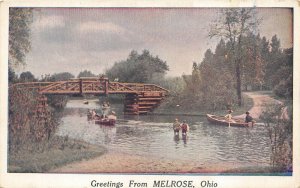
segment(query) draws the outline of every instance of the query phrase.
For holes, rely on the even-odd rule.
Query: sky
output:
[[[30,71],[37,77],[46,74],[50,74],[62,72],[69,72],[76,76],[81,71],[86,69],[91,71],[95,74],[99,74],[110,68],[116,62],[127,59],[130,51],[135,50],[140,53],[145,49],[149,50],[153,56],[157,56],[168,63],[170,69],[167,74],[169,76],[179,76],[183,74],[190,74],[192,70],[192,64],[194,61],[200,63],[204,56],[205,51],[210,48],[214,51],[216,45],[220,39],[216,38],[210,39],[208,36],[210,26],[220,15],[219,10],[215,8],[42,8],[34,13],[34,21],[32,25],[31,39],[32,49],[27,55],[26,60],[26,66],[17,69],[17,73],[25,71]],[[272,36],[276,34],[280,40],[283,48],[293,47],[292,30],[292,14],[291,9],[285,8],[257,8],[257,17],[263,19],[258,29],[261,35],[270,40]]]

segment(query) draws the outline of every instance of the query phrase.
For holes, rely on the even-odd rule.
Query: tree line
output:
[[[243,37],[243,45],[241,51],[241,62],[239,70],[240,77],[241,90],[273,90],[276,95],[291,100],[293,91],[292,73],[293,69],[293,63],[292,59],[293,55],[293,48],[281,49],[280,42],[276,35],[273,36],[270,43],[266,38],[259,35],[250,34]],[[238,86],[236,79],[236,66],[230,57],[230,42],[225,42],[222,38],[216,47],[215,51],[208,49],[205,53],[203,60],[199,63],[194,62],[191,76],[185,76],[184,79],[187,85],[186,90],[187,93],[194,93],[193,99],[197,99],[202,106],[207,108],[214,109],[221,107],[228,107],[239,103],[239,99],[237,95],[236,89]]]

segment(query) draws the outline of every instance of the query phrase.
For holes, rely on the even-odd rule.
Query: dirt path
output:
[[[269,91],[266,91],[262,92],[247,92],[243,94],[245,94],[249,97],[253,99],[254,104],[252,108],[249,111],[251,116],[255,119],[259,119],[259,117],[262,113],[265,108],[265,105],[272,104],[282,104],[282,102],[273,98],[270,97],[271,94],[273,94]],[[245,118],[245,114],[240,114],[242,115],[235,116],[235,118]]]

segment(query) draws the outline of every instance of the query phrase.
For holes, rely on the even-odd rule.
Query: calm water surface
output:
[[[257,126],[253,128],[228,127],[209,124],[205,117],[175,116],[122,116],[123,107],[119,105],[112,105],[112,110],[116,111],[118,115],[117,125],[113,127],[98,125],[87,121],[86,113],[88,109],[95,109],[100,112],[97,100],[90,100],[88,105],[83,104],[83,100],[70,100],[63,112],[63,116],[57,132],[58,135],[65,136],[86,141],[93,144],[105,145],[109,151],[119,151],[127,153],[148,156],[154,156],[167,159],[180,159],[189,160],[203,164],[218,164],[235,163],[240,165],[249,166],[253,165],[258,166],[264,166],[269,164],[270,149],[268,145],[268,136],[266,130],[261,126]],[[172,123],[176,117],[182,120],[187,120],[190,126],[190,133],[186,138],[181,136],[175,138],[172,129]]]

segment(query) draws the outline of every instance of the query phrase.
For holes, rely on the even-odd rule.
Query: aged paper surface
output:
[[[300,161],[299,116],[299,83],[298,65],[299,57],[299,13],[300,1],[275,1],[241,1],[227,1],[223,0],[209,1],[143,1],[49,1],[10,1],[0,1],[1,33],[0,38],[1,60],[0,69],[1,73],[0,82],[1,89],[0,108],[1,135],[0,162],[1,171],[0,178],[0,187],[122,187],[193,187],[197,188],[206,187],[300,187]],[[96,172],[90,173],[86,171],[68,173],[51,171],[44,173],[8,173],[8,166],[8,81],[8,61],[9,9],[18,7],[52,8],[64,8],[68,13],[68,8],[108,8],[112,11],[119,11],[123,8],[135,8],[135,11],[155,8],[175,9],[172,14],[176,14],[176,9],[187,9],[186,15],[179,15],[177,19],[186,16],[187,22],[191,21],[188,13],[200,8],[210,10],[202,14],[211,15],[211,9],[236,7],[281,8],[290,8],[292,12],[292,19],[287,17],[286,22],[293,22],[292,28],[282,29],[274,32],[266,26],[265,31],[271,36],[266,36],[270,41],[273,33],[277,34],[290,29],[294,33],[286,38],[280,38],[281,44],[287,47],[293,47],[293,125],[293,172],[287,175],[234,173],[227,174],[196,172],[187,172],[181,173],[177,171],[164,173],[163,171],[154,173],[136,173],[120,171],[116,173]],[[113,38],[107,35],[108,39],[103,41],[103,46],[93,43],[92,36],[89,42],[95,46],[81,42],[81,46],[87,53],[95,48],[116,48],[119,44],[111,44],[116,41],[129,45],[134,42],[132,49],[139,45],[139,38],[144,36],[129,32],[115,24],[109,23],[111,18],[107,18],[103,28],[106,32],[127,35],[136,35],[137,41],[125,41],[131,39]],[[31,56],[26,60],[45,62],[41,66],[28,64],[34,73],[41,75],[60,71],[56,68],[61,65],[49,56]],[[33,26],[35,29],[48,28],[51,36],[51,31],[59,33],[67,31],[59,30],[53,31],[51,27],[60,26],[62,16],[70,20],[69,25],[77,18],[72,18],[72,13],[68,15],[59,15],[59,11],[50,12],[46,12],[57,17],[53,20],[44,20]],[[167,60],[175,62],[175,66],[171,67],[175,76],[184,73],[191,74],[191,67],[192,61],[201,61],[200,56],[205,53],[201,51],[197,60],[189,59],[184,62],[184,58],[180,59],[172,58]],[[188,56],[197,53],[187,49],[195,47],[187,42],[182,48],[178,47],[177,51],[171,51],[180,43],[173,42],[169,53],[184,53]],[[80,66],[68,67],[69,72],[78,72],[84,70],[83,66],[92,62],[96,64],[98,60],[86,58],[87,63]],[[158,41],[154,55],[166,57],[171,54],[159,54],[163,49],[170,47]],[[81,25],[80,30],[86,31],[92,28],[92,32],[97,32],[97,25],[93,25],[93,22],[86,22]],[[273,20],[272,15],[268,15],[267,19],[275,23],[274,18],[278,19],[278,24],[282,23],[280,16],[290,15],[275,11]],[[64,56],[75,56],[72,61],[76,62],[76,53],[85,55],[74,46],[65,46],[70,48],[71,53]],[[44,43],[35,42],[40,45],[32,48],[47,48],[52,54],[51,47],[53,38],[49,38],[49,46]],[[109,52],[101,56],[103,61],[107,61],[118,54]],[[120,58],[113,59],[113,63],[125,59],[130,51],[126,51]],[[61,42],[64,46],[64,41],[68,36],[61,37],[57,35],[56,40]],[[180,41],[181,36],[172,35],[169,40]],[[188,34],[191,40],[197,35],[191,29]],[[165,35],[155,36],[148,40],[159,41],[160,37],[166,37]],[[146,23],[152,20],[144,15],[140,21]],[[210,48],[214,52],[216,43],[207,45],[203,48]],[[160,9],[162,15],[156,15],[158,20],[163,18],[164,10]],[[152,28],[146,25],[141,32],[146,32]],[[112,64],[107,64],[100,68],[104,71]],[[205,27],[210,24],[205,24],[207,20],[199,18]],[[90,69],[97,69],[97,65],[90,65]],[[163,24],[170,24],[170,20],[166,19]],[[130,15],[135,18],[130,11],[123,16]],[[141,49],[152,48],[149,46],[142,46]],[[92,15],[83,14],[82,18]],[[130,16],[128,20],[126,24],[130,25]],[[166,29],[177,29],[171,26]],[[97,56],[91,52],[89,56]],[[156,28],[156,22],[152,22]],[[170,183],[174,180],[178,183]],[[87,12],[96,11],[91,9]],[[62,56],[55,56],[62,59]],[[18,72],[22,73],[23,69]],[[80,36],[76,36],[80,40]]]

